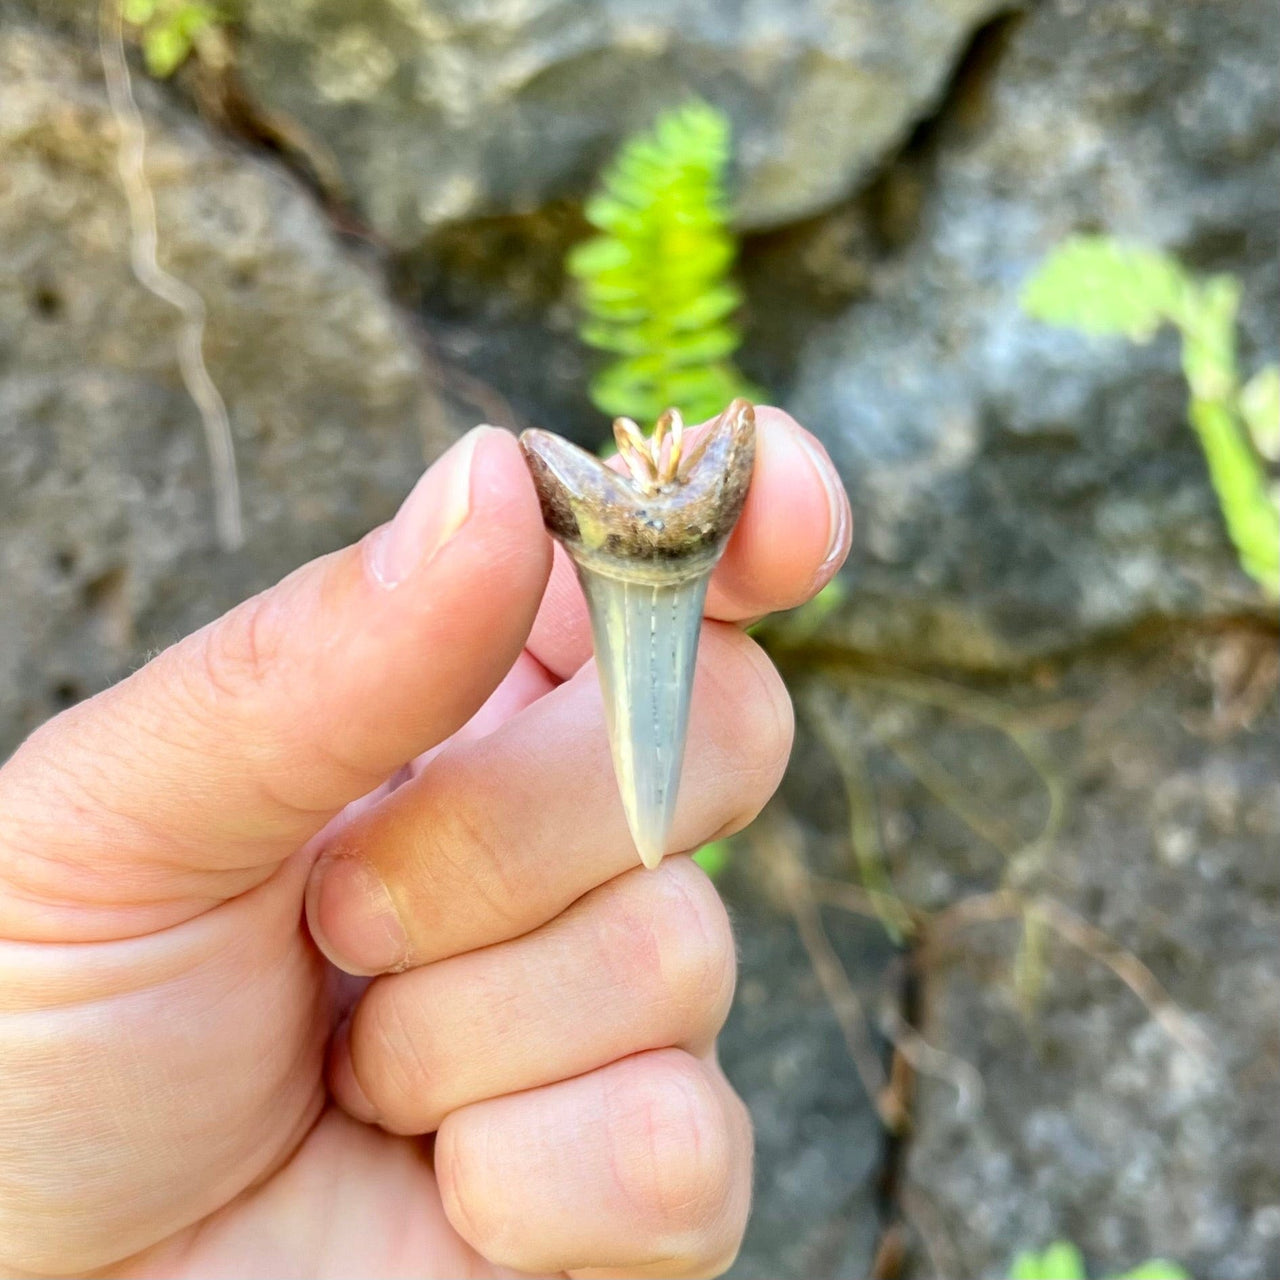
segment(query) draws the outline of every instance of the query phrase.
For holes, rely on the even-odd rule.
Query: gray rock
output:
[[[740,213],[745,226],[773,224],[822,209],[846,196],[931,107],[974,26],[1002,6],[1000,0],[902,0],[893,4],[849,4],[826,0],[604,0],[586,5],[575,0],[369,0],[355,8],[344,0],[243,0],[240,57],[245,80],[259,102],[294,119],[335,156],[355,201],[381,233],[401,248],[416,246],[433,228],[479,215],[531,210],[555,196],[583,192],[623,133],[646,125],[659,110],[696,92],[730,111],[737,127],[742,175]]]
[[[372,276],[344,254],[308,196],[273,168],[213,140],[143,86],[163,262],[204,295],[210,315],[206,347],[210,371],[226,397],[240,459],[248,543],[232,556],[215,547],[209,472],[200,421],[177,375],[174,312],[139,286],[129,270],[126,209],[114,165],[114,132],[95,60],[43,35],[11,25],[0,32],[0,312],[0,758],[49,713],[112,682],[162,646],[310,557],[359,536],[386,516],[458,424],[432,394],[416,345]]]
[[[1196,1275],[1253,1280],[1280,1274],[1280,1069],[1277,1064],[1280,912],[1280,714],[1273,701],[1253,728],[1221,737],[1206,728],[1210,691],[1202,663],[1223,641],[1177,642],[1110,659],[1082,658],[1063,673],[1052,700],[1082,708],[1066,728],[1042,738],[1065,801],[1063,828],[1027,885],[1105,931],[1093,955],[1048,932],[1039,1002],[1028,1015],[1016,997],[1013,976],[1018,927],[1012,922],[974,924],[957,933],[923,970],[920,1027],[929,1043],[978,1069],[984,1084],[981,1107],[964,1115],[951,1082],[921,1079],[901,1201],[915,1207],[939,1257],[955,1255],[945,1274],[1004,1278],[1015,1252],[1067,1237],[1084,1249],[1092,1275],[1114,1275],[1154,1255],[1175,1259]],[[875,757],[884,822],[915,828],[906,846],[890,855],[896,884],[904,896],[933,906],[994,884],[1004,864],[908,772]],[[984,779],[969,792],[980,810],[1029,837],[1043,820],[1045,792],[1007,739],[950,715],[927,715],[911,726],[908,741],[962,779]],[[1185,1050],[1101,960],[1117,947],[1150,969],[1188,1026],[1211,1046],[1206,1059]],[[994,691],[1014,713],[1026,690]],[[920,1250],[911,1275],[934,1275]]]
[[[826,439],[848,482],[857,515],[845,640],[855,647],[955,665],[1001,667],[1124,628],[1151,616],[1195,616],[1268,609],[1236,565],[1186,412],[1175,342],[1169,334],[1145,349],[1117,340],[1092,340],[1031,322],[1018,308],[1021,284],[1049,250],[1073,231],[1096,229],[1166,247],[1197,269],[1235,272],[1245,284],[1245,372],[1280,346],[1280,102],[1274,90],[1280,27],[1265,0],[1222,6],[1138,0],[1121,5],[1044,3],[1011,29],[962,82],[935,130],[891,171],[870,200],[786,250],[790,277],[755,270],[754,293],[773,288],[780,309],[806,268],[818,282],[845,279],[856,300],[832,319],[789,339],[799,354],[787,404]]]
[[[856,1072],[840,1030],[791,919],[769,891],[769,868],[761,853],[740,842],[723,885],[734,914],[739,950],[739,982],[734,1008],[718,1045],[721,1064],[751,1111],[756,1145],[754,1208],[739,1260],[729,1275],[735,1280],[774,1280],[778,1277],[821,1277],[825,1280],[860,1280],[869,1274],[883,1226],[881,1183],[887,1145],[885,1134]],[[835,952],[858,986],[877,990],[892,950],[878,926],[861,918],[833,916],[825,923]]]
[[[826,638],[890,660],[1002,672],[989,687],[1009,724],[1035,691],[1010,672],[1056,681],[1045,654],[1085,652],[1061,678],[1057,716],[1074,702],[1073,728],[1050,742],[1050,767],[1067,800],[1063,832],[1019,874],[1134,952],[1216,1049],[1208,1065],[1187,1056],[1098,958],[1050,940],[1039,1013],[1024,1021],[1011,984],[1016,935],[1010,925],[973,926],[922,978],[920,1024],[931,1044],[977,1067],[986,1085],[982,1110],[964,1115],[951,1083],[922,1080],[899,1202],[931,1238],[942,1274],[1003,1277],[1016,1250],[1075,1238],[1096,1274],[1113,1274],[1155,1254],[1174,1257],[1197,1274],[1251,1279],[1280,1272],[1280,1078],[1276,1058],[1280,725],[1273,705],[1256,727],[1215,740],[1202,725],[1213,696],[1179,625],[1226,614],[1266,618],[1261,647],[1274,651],[1275,612],[1237,568],[1187,415],[1175,346],[1167,335],[1149,349],[1084,339],[1029,323],[1016,302],[1023,279],[1072,230],[1098,229],[1171,248],[1198,270],[1235,272],[1245,283],[1244,367],[1274,358],[1280,329],[1280,116],[1273,81],[1280,30],[1265,3],[1213,7],[1138,0],[1124,5],[1040,5],[967,69],[941,118],[862,199],[829,218],[761,242],[749,262],[754,296],[775,298],[762,364],[798,352],[786,402],[826,439],[850,486],[857,520],[848,609]],[[998,884],[1006,861],[957,817],[966,798],[995,830],[1026,840],[1045,818],[1046,790],[1006,733],[928,708],[951,697],[944,685],[888,690],[865,675],[844,715],[844,732],[869,747],[882,836],[899,893],[932,908]],[[834,824],[831,773],[801,746],[799,807]],[[908,767],[911,758],[944,765],[956,783],[952,805]],[[935,1275],[918,1236],[911,1274]],[[1144,622],[1163,641],[1146,650],[1133,639]]]

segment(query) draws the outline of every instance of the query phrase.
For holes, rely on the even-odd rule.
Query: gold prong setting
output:
[[[673,407],[664,411],[658,418],[651,436],[646,436],[634,420],[626,417],[615,418],[613,430],[619,453],[642,492],[648,495],[656,494],[676,482],[680,477],[684,427],[682,415]]]

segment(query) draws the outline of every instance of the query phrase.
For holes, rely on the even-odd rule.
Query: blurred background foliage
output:
[[[1035,317],[1097,335],[1123,335],[1137,342],[1149,342],[1166,323],[1180,334],[1183,370],[1191,393],[1188,415],[1203,447],[1227,527],[1244,567],[1271,597],[1280,597],[1280,485],[1267,474],[1267,463],[1280,460],[1280,365],[1267,363],[1242,384],[1237,369],[1236,318],[1240,301],[1240,283],[1226,275],[1200,281],[1191,278],[1174,258],[1159,251],[1124,245],[1104,237],[1080,237],[1062,244],[1028,283],[1024,296],[1024,307]]]
[[[552,427],[596,447],[615,412],[648,421],[671,400],[699,419],[740,391],[785,405],[821,438],[843,475],[855,508],[854,546],[846,572],[810,606],[755,630],[789,681],[799,711],[795,759],[778,801],[745,836],[701,851],[735,911],[743,971],[721,1058],[752,1110],[759,1144],[755,1216],[736,1276],[857,1277],[1204,1274],[1246,1280],[1280,1273],[1280,1046],[1268,1011],[1280,1007],[1280,747],[1276,481],[1280,328],[1280,28],[1270,2],[902,0],[871,6],[647,0],[363,0],[125,0],[121,11],[72,0],[0,0],[0,512],[0,748],[250,592],[388,516],[424,463],[476,419]],[[181,317],[135,275],[140,223],[116,170],[127,128],[102,83],[115,25],[122,18],[163,268],[196,292],[209,317],[202,347],[235,441],[244,545],[221,547],[201,413],[184,382]]]

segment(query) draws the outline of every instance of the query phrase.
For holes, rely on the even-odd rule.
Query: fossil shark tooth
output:
[[[668,409],[648,438],[629,419],[617,419],[613,428],[628,474],[613,470],[596,457],[548,431],[528,430],[520,438],[550,533],[565,546],[574,563],[587,600],[615,770],[630,830],[645,867],[656,867],[667,851],[682,767],[701,620],[708,581],[742,509],[752,471],[755,445],[754,409],[739,398],[722,413],[688,451],[679,413]]]

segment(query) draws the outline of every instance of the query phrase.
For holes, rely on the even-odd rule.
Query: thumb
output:
[[[39,728],[0,772],[0,938],[70,941],[130,936],[173,925],[259,883],[336,812],[466,722],[518,657],[541,597],[551,559],[536,496],[513,436],[481,426],[459,441],[423,476],[394,519],[355,545],[313,562],[170,649],[123,682]]]

